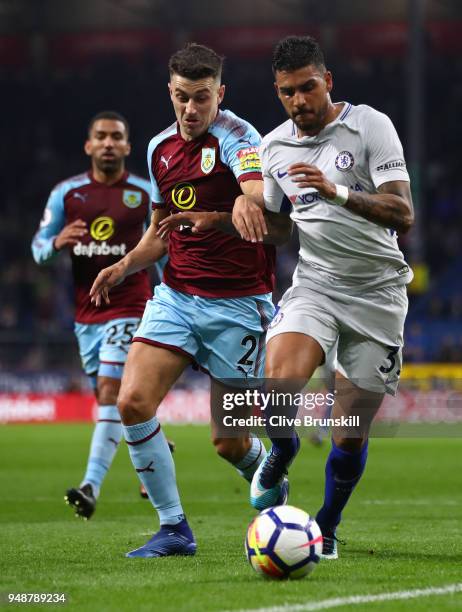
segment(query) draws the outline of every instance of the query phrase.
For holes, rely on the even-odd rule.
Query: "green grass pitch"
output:
[[[165,430],[177,442],[176,460],[178,481],[185,509],[199,545],[196,557],[149,560],[126,559],[123,553],[144,543],[157,527],[157,520],[150,504],[138,496],[138,483],[123,443],[104,485],[96,513],[88,523],[76,518],[62,500],[66,487],[78,485],[84,470],[91,432],[91,425],[19,425],[0,428],[0,593],[16,592],[65,593],[69,600],[64,609],[100,611],[109,610],[201,611],[242,610],[285,605],[288,612],[292,606],[338,597],[373,594],[448,585],[462,582],[462,439],[372,439],[367,470],[344,515],[340,536],[347,541],[337,562],[322,562],[311,576],[301,581],[271,582],[259,578],[245,561],[243,544],[246,528],[254,514],[248,503],[248,485],[213,451],[206,426],[174,426]],[[324,462],[329,445],[317,449],[305,442],[291,472],[291,503],[315,514],[322,499]],[[374,610],[462,610],[462,592],[450,595],[356,605],[335,609]],[[3,603],[0,607],[32,607]]]

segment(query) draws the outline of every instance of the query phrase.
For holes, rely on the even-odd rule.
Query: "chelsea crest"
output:
[[[354,160],[353,155],[347,150],[339,152],[335,160],[335,164],[336,168],[340,171],[345,172],[351,169],[354,164]]]

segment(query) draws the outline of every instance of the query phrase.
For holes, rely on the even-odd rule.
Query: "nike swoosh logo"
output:
[[[288,174],[287,172],[282,172],[282,174],[279,170],[277,173],[278,178],[282,178]]]

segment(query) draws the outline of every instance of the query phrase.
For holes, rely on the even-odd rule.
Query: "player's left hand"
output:
[[[296,163],[288,167],[288,175],[292,177],[292,181],[297,184],[298,187],[303,188],[307,187],[316,189],[322,197],[329,200],[335,198],[337,194],[336,185],[328,180],[320,169],[313,165],[302,163]]]
[[[171,231],[177,228],[184,227],[190,228],[192,233],[202,232],[214,229],[215,215],[213,212],[191,212],[187,211],[184,212],[173,214],[163,219],[159,222],[157,235],[164,240],[167,238]]]

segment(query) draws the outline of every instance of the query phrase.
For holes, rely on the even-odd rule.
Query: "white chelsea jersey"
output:
[[[299,161],[317,166],[331,182],[345,186],[352,190],[374,194],[382,183],[393,181],[409,181],[400,140],[390,119],[385,115],[366,105],[355,106],[344,102],[342,112],[316,136],[298,137],[295,124],[290,119],[263,138],[261,148],[265,205],[268,210],[289,214],[298,227],[300,244],[299,263],[294,273],[293,284],[312,287],[320,284],[338,290],[358,292],[390,284],[406,284],[412,280],[412,273],[397,245],[396,233],[367,220],[343,207],[330,203],[321,197],[315,188],[299,188],[287,173],[288,166]]]

